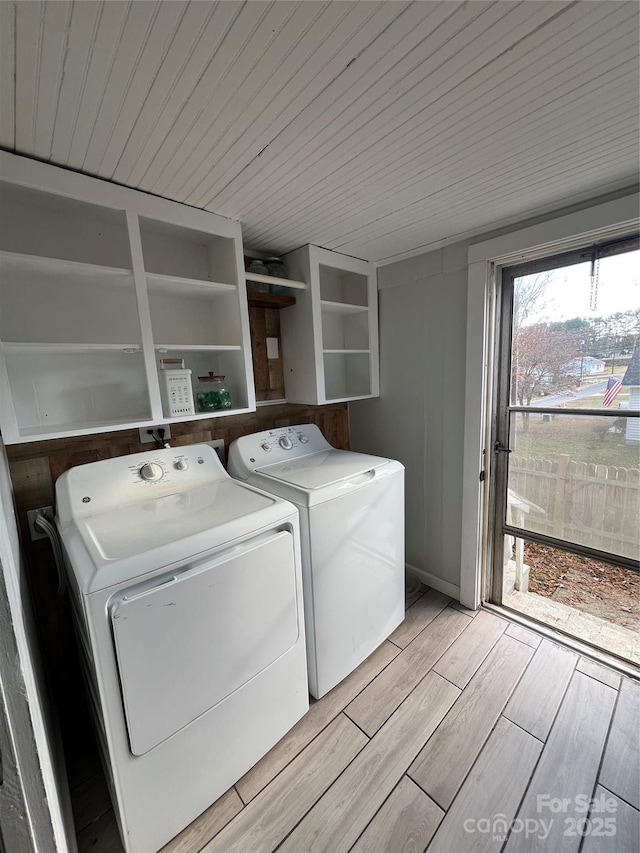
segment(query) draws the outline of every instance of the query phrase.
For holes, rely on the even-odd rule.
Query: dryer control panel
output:
[[[246,480],[252,472],[261,467],[289,459],[294,459],[332,449],[316,425],[309,424],[281,427],[241,437],[232,443],[229,451],[228,468],[232,476]]]
[[[58,517],[73,516],[78,517],[94,515],[154,497],[185,492],[228,477],[214,449],[205,443],[183,447],[151,450],[140,453],[118,457],[75,467],[66,472],[60,477],[57,485]]]

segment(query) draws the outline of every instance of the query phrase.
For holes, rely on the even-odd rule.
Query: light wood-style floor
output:
[[[401,626],[352,674],[318,702],[282,741],[231,789],[163,849],[163,853],[286,853],[410,853],[465,853],[469,851],[572,853],[636,853],[640,849],[639,826],[640,790],[640,684],[488,612],[468,612],[437,591],[417,590]],[[80,853],[114,853],[122,851],[102,774],[90,771],[94,759],[87,755],[69,771]]]

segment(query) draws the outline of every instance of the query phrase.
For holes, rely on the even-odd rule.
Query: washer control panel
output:
[[[304,425],[280,427],[270,430],[241,437],[232,444],[229,453],[229,471],[234,476],[246,479],[251,472],[264,466],[302,457],[331,449],[331,445],[326,440],[317,426],[309,423]]]
[[[310,441],[310,437],[307,431],[311,425],[302,425],[298,427],[283,427],[257,434],[259,440],[257,443],[257,450],[259,457],[265,457],[268,453],[271,457],[275,456],[274,451],[284,451],[286,455],[294,451],[303,449],[305,445],[309,445]],[[244,438],[253,438],[251,435]]]

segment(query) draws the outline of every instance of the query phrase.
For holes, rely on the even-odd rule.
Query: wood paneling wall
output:
[[[55,504],[55,482],[62,473],[72,467],[103,459],[150,450],[154,445],[140,443],[137,429],[7,446],[17,512],[43,652],[53,698],[66,717],[69,725],[73,725],[75,701],[79,688],[79,676],[68,601],[57,599],[56,569],[48,540],[32,542],[28,531],[27,510]],[[262,407],[252,414],[172,424],[171,446],[185,445],[217,439],[224,439],[227,452],[230,443],[240,436],[281,426],[308,423],[315,423],[334,447],[348,450],[349,438],[347,404],[314,407],[284,403]]]

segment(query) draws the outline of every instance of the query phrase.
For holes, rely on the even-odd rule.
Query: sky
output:
[[[591,263],[579,264],[550,271],[550,277],[543,309],[528,318],[527,324],[546,320],[559,321],[579,317],[587,318],[605,317],[615,313],[640,308],[640,250],[600,260],[596,310],[590,309],[591,273]]]

